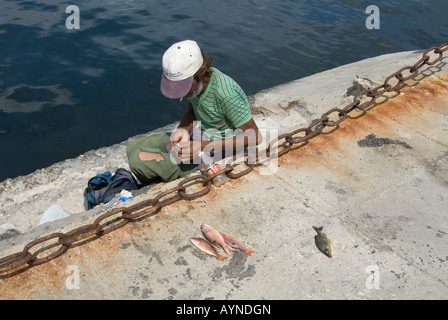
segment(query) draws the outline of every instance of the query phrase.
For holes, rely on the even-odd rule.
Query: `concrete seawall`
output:
[[[29,232],[37,226],[44,212],[53,205],[58,205],[75,216],[84,211],[83,202],[83,191],[89,178],[100,172],[109,171],[113,172],[120,167],[129,168],[125,151],[128,142],[145,135],[160,132],[169,132],[176,127],[177,122],[164,127],[129,139],[119,144],[90,151],[75,158],[56,163],[46,168],[40,169],[29,175],[6,180],[0,183],[0,226],[4,225],[0,232],[0,241],[12,235]],[[279,134],[289,129],[306,125],[326,111],[334,107],[341,106],[351,101],[356,90],[355,85],[364,86],[370,81],[376,83],[382,83],[387,75],[404,65],[413,64],[422,52],[402,52],[368,59],[320,73],[272,88],[267,89],[249,97],[254,118],[260,128],[268,130],[272,128],[278,129]]]
[[[177,202],[153,217],[132,223],[85,245],[71,249],[61,257],[0,280],[1,298],[48,298],[215,299],[416,298],[448,298],[448,248],[446,206],[448,191],[447,159],[448,149],[448,77],[446,56],[439,64],[422,68],[420,80],[412,82],[398,94],[385,100],[364,116],[344,121],[335,132],[314,138],[313,142],[280,158],[275,175],[260,174],[259,170],[235,180],[197,200]],[[27,176],[0,182],[0,225],[10,224],[12,229],[4,231],[0,245],[0,257],[22,250],[25,244],[37,237],[56,231],[70,230],[99,215],[105,205],[84,213],[82,194],[88,179],[96,173],[128,166],[125,151],[128,140],[116,145],[88,152],[76,158],[58,163]],[[330,109],[347,105],[359,91],[382,83],[387,76],[404,66],[412,65],[421,57],[422,51],[389,54],[349,64],[259,92],[250,98],[254,118],[261,129],[277,129],[280,134],[309,124]],[[222,263],[199,252],[189,244],[188,237],[200,236],[199,226],[204,221],[243,240],[255,253],[249,257],[238,251]],[[316,250],[311,225],[321,224],[334,243],[335,256],[330,260]],[[69,218],[37,226],[43,211],[56,204],[73,213]],[[83,273],[80,290],[69,290],[65,285],[66,267],[75,264]],[[130,203],[151,197],[178,183],[174,182],[143,190]],[[381,272],[380,288],[368,287],[366,271],[370,266]],[[173,124],[156,131],[171,131],[177,124]]]

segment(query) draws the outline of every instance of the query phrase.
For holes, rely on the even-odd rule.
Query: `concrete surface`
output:
[[[86,243],[69,249],[64,255],[41,265],[14,272],[1,272],[0,298],[6,299],[448,299],[448,219],[447,215],[448,185],[448,75],[445,57],[438,65],[423,69],[416,81],[409,81],[407,87],[382,99],[372,110],[344,121],[336,131],[318,136],[304,147],[295,148],[279,159],[219,188],[213,188],[207,195],[192,201],[183,200],[164,208],[155,216],[147,217]],[[44,177],[48,181],[37,179],[25,185],[25,178],[9,179],[1,184],[2,223],[12,223],[20,234],[11,233],[0,242],[0,258],[19,251],[34,238],[56,231],[64,232],[89,222],[99,215],[104,207],[82,213],[82,189],[90,175],[107,167],[113,169],[125,162],[124,143],[95,151],[39,171],[27,178]],[[357,89],[355,84],[382,83],[386,76],[404,66],[415,64],[422,52],[407,52],[377,57],[337,68],[261,92],[250,99],[257,124],[262,128],[276,128],[280,133],[306,125],[331,108],[345,106]],[[200,223],[206,223],[237,238],[255,252],[250,257],[238,250],[222,262],[199,251],[189,243],[189,237],[201,237]],[[75,213],[69,218],[36,227],[42,213],[53,204],[58,204]],[[315,246],[313,225],[324,226],[324,231],[333,242],[333,258],[326,258]],[[60,184],[66,186],[64,194],[50,198],[44,196],[62,173],[73,178]],[[155,195],[176,185],[177,181],[143,190],[129,204]]]

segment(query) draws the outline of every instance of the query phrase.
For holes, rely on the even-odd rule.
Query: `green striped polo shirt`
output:
[[[192,103],[197,121],[201,121],[201,129],[206,135],[209,140],[217,140],[235,136],[232,131],[248,122],[252,117],[248,101],[246,95],[239,85],[231,78],[215,68],[211,68],[212,73],[210,81],[204,93],[196,98],[187,100]]]

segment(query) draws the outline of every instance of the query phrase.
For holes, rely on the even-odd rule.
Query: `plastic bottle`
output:
[[[199,155],[203,164],[204,165],[202,170],[204,171],[209,175],[211,175],[221,170],[219,164],[215,163],[212,157],[211,157],[204,152],[202,150],[199,154]],[[225,183],[228,177],[224,174],[219,174],[221,175],[216,176],[212,181],[215,186],[219,187]]]

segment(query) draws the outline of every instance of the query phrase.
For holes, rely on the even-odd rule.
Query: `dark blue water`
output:
[[[161,56],[172,43],[191,38],[215,57],[215,66],[235,79],[249,95],[264,89],[354,61],[387,53],[428,48],[448,41],[448,0],[373,1],[351,0],[328,1],[322,0],[292,1],[193,0],[177,1],[124,0],[20,1],[0,0],[0,180],[30,173],[58,161],[77,156],[89,150],[118,143],[131,137],[177,121],[186,108],[187,102],[166,99],[160,94]],[[376,4],[380,10],[380,30],[368,30],[365,25],[367,5]],[[66,29],[66,7],[72,4],[80,8],[80,30]]]

